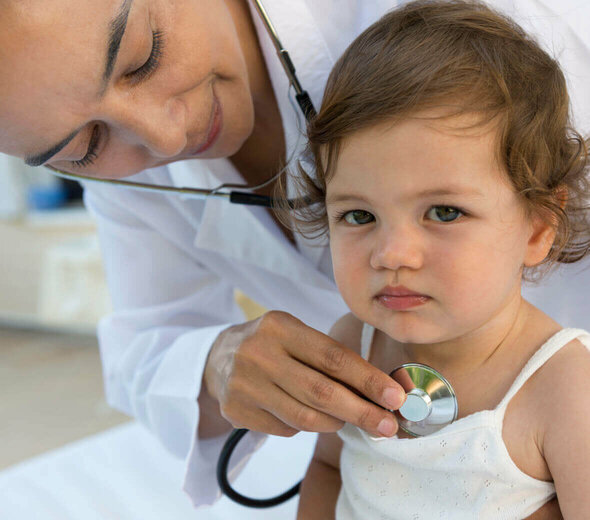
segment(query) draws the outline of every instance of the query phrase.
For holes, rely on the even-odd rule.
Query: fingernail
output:
[[[383,395],[383,399],[385,403],[387,408],[392,410],[396,410],[404,403],[405,396],[398,391],[393,388],[385,388]]]
[[[395,432],[395,423],[390,417],[382,419],[377,428],[378,432],[383,436],[388,437],[392,436]]]

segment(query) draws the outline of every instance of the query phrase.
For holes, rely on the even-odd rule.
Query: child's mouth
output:
[[[395,287],[387,286],[380,291],[376,298],[379,303],[386,308],[393,310],[404,310],[416,307],[424,304],[430,300],[430,297],[410,290],[403,286],[397,286]]]

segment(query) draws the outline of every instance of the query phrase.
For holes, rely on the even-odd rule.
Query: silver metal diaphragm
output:
[[[403,387],[406,392],[406,401],[399,410],[395,411],[400,429],[415,437],[424,436],[435,432],[456,420],[458,412],[458,405],[455,393],[451,385],[441,374],[431,367],[417,363],[407,363],[391,371],[390,376]]]

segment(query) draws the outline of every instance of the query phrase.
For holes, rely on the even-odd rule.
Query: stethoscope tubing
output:
[[[273,25],[261,1],[262,0],[254,0],[254,4],[260,16],[264,23],[268,33],[275,47],[277,54],[291,85],[295,89],[297,103],[305,117],[308,121],[317,114],[308,93],[302,87],[296,74],[296,70],[287,50],[283,46]]]
[[[275,198],[250,192],[242,191],[219,191],[220,189],[209,189],[169,186],[127,181],[119,179],[107,179],[90,177],[61,171],[51,167],[53,174],[59,177],[73,181],[99,183],[120,186],[132,190],[148,192],[179,195],[186,199],[194,199],[201,200],[211,198],[215,198],[224,199],[233,204],[273,208],[277,206],[278,202]],[[308,204],[307,199],[287,199],[287,205],[291,208],[301,207]]]
[[[234,429],[226,441],[219,457],[216,470],[218,484],[223,494],[235,502],[250,508],[267,508],[279,505],[297,495],[300,489],[301,481],[285,492],[277,496],[265,499],[258,499],[245,496],[233,489],[227,476],[230,459],[232,453],[239,442],[250,430],[245,429]]]

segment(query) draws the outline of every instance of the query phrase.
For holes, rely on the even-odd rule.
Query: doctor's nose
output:
[[[175,98],[160,101],[152,100],[145,102],[130,103],[122,99],[110,107],[111,117],[120,128],[129,143],[138,146],[143,146],[152,156],[160,158],[173,157],[180,154],[187,146],[186,122],[186,108],[183,102]]]
[[[419,234],[419,230],[410,226],[384,226],[378,232],[375,244],[371,253],[370,260],[370,264],[373,269],[382,269],[397,270],[404,267],[411,269],[418,269],[423,266],[424,257],[422,244]]]

